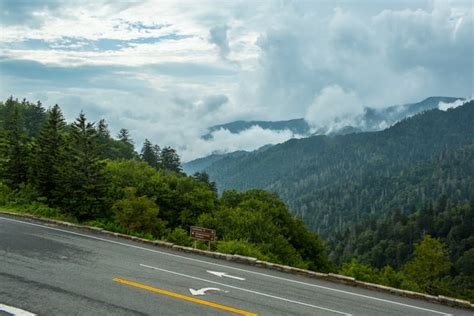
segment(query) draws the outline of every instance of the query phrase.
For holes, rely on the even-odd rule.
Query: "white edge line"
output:
[[[178,258],[226,268],[234,270],[253,274],[267,277],[284,281],[293,283],[327,290],[370,299],[378,301],[416,309],[435,313],[447,316],[452,316],[452,314],[437,311],[412,305],[402,303],[379,298],[332,288],[313,284],[285,278],[248,270],[202,260],[169,253],[157,250],[147,248],[125,243],[89,235],[79,233],[43,225],[7,218],[0,216],[0,219],[44,228],[89,238],[134,248]]]
[[[19,308],[14,307],[3,304],[0,303],[0,311],[3,311],[7,313],[12,314],[16,316],[35,316],[37,315]]]
[[[201,278],[185,274],[172,271],[151,266],[143,264],[140,264],[140,266],[172,274],[178,275],[184,277],[206,282],[238,290],[255,294],[267,297],[284,301],[305,306],[327,311],[348,316],[353,316],[347,313],[326,308],[319,306],[306,303],[289,299],[260,292],[242,288],[230,285]]]

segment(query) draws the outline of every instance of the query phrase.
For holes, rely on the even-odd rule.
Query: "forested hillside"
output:
[[[342,266],[341,273],[371,282],[384,284],[396,287],[404,287],[439,295],[463,297],[472,301],[474,296],[474,196],[469,203],[453,204],[446,195],[441,195],[436,203],[430,203],[419,209],[414,209],[404,212],[399,209],[394,209],[378,220],[374,218],[330,237],[328,245],[331,250],[330,257]]]
[[[394,208],[409,209],[422,206],[427,202],[435,200],[442,194],[447,194],[451,200],[461,202],[467,200],[473,192],[474,184],[473,148],[474,140],[474,101],[447,111],[431,110],[402,121],[385,131],[344,135],[331,137],[319,136],[290,141],[270,148],[262,152],[250,153],[240,157],[218,161],[205,170],[221,190],[231,188],[242,190],[253,188],[263,188],[276,192],[290,205],[290,209],[303,219],[314,230],[326,236],[344,230],[373,216],[380,216]]]
[[[20,102],[12,98],[0,104],[0,208],[98,226],[110,230],[152,239],[162,239],[182,245],[192,245],[187,232],[191,224],[216,229],[218,241],[212,244],[212,250],[256,257],[260,259],[320,271],[339,272],[363,280],[416,291],[473,299],[473,233],[474,199],[463,203],[472,192],[474,151],[472,123],[473,102],[448,112],[431,111],[405,121],[384,132],[331,137],[320,136],[262,149],[254,153],[220,160],[231,163],[227,172],[240,165],[242,174],[252,175],[246,168],[252,169],[260,183],[267,183],[262,176],[270,176],[270,188],[291,184],[306,194],[303,198],[313,198],[308,202],[294,201],[321,207],[323,211],[308,219],[330,219],[317,226],[328,234],[329,258],[323,241],[292,213],[276,194],[259,189],[242,192],[227,190],[219,198],[215,184],[205,172],[187,176],[182,171],[179,155],[172,147],[161,147],[145,139],[140,153],[135,152],[132,138],[125,128],[112,137],[105,121],[90,122],[82,111],[73,123],[67,124],[58,105],[46,110],[41,103]],[[307,216],[311,212],[308,206],[302,214]],[[261,160],[255,165],[254,154]],[[285,178],[274,178],[285,172]],[[250,186],[246,181],[240,187]]]
[[[437,108],[440,102],[451,103],[463,99],[451,97],[440,97],[430,97],[416,103],[397,105],[381,108],[365,107],[362,113],[353,119],[353,126],[344,126],[341,130],[336,130],[331,126],[320,126],[314,130],[306,120],[302,118],[284,121],[236,121],[224,124],[209,127],[208,132],[203,138],[208,139],[212,138],[212,133],[218,130],[223,129],[235,134],[239,133],[254,126],[257,126],[263,129],[278,131],[288,130],[298,135],[307,136],[311,134],[317,135],[326,134],[330,130],[332,135],[343,135],[352,132],[377,131],[390,126],[401,120],[419,113],[425,111]]]
[[[0,103],[0,208],[94,225],[114,231],[155,239],[164,239],[174,243],[190,246],[192,241],[188,238],[189,225],[204,225],[217,231],[218,241],[212,245],[213,249],[222,252],[253,256],[265,260],[328,272],[330,267],[323,243],[316,234],[309,231],[301,220],[295,218],[277,195],[261,190],[255,190],[243,193],[228,191],[219,199],[215,186],[204,172],[186,176],[181,169],[180,157],[172,147],[161,147],[146,139],[140,154],[136,153],[130,134],[126,129],[121,129],[116,138],[112,137],[105,121],[90,122],[82,111],[70,125],[66,122],[58,105],[45,109],[41,103],[31,103],[10,98],[4,103]]]

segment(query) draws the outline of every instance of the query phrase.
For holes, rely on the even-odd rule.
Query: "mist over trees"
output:
[[[163,239],[188,247],[192,243],[188,236],[189,226],[200,225],[216,230],[218,241],[211,246],[213,250],[250,256],[263,260],[324,272],[338,272],[362,280],[432,294],[474,299],[474,245],[473,240],[474,198],[470,202],[464,198],[472,192],[472,176],[474,172],[474,146],[470,131],[463,133],[446,133],[447,140],[459,146],[446,148],[446,143],[426,143],[426,139],[435,139],[433,135],[408,146],[434,147],[442,148],[437,154],[424,160],[419,157],[424,155],[415,149],[403,150],[396,141],[370,136],[371,140],[356,152],[363,160],[344,160],[332,167],[328,153],[336,146],[329,138],[316,138],[309,140],[317,150],[325,149],[318,161],[328,164],[333,177],[340,177],[336,191],[326,186],[310,189],[337,211],[338,217],[329,218],[327,212],[317,215],[329,232],[325,241],[308,229],[305,222],[295,216],[277,194],[259,189],[243,192],[228,190],[218,196],[216,185],[205,171],[188,176],[182,172],[180,157],[173,147],[161,147],[146,138],[139,155],[128,130],[122,128],[116,138],[112,137],[105,120],[92,123],[82,111],[71,124],[66,122],[59,106],[55,105],[46,110],[41,103],[31,103],[10,98],[0,104],[0,208],[8,209],[98,226],[110,230],[152,239]],[[425,134],[434,131],[420,123],[435,124],[441,120],[439,113],[428,114],[415,124],[404,123],[395,130],[384,132],[384,136],[410,140],[409,134],[421,129]],[[294,154],[300,159],[304,156],[304,149],[289,141],[286,145],[294,149],[286,162],[295,163]],[[360,208],[344,208],[358,191],[364,198],[356,203]],[[472,109],[461,109],[447,114],[456,117],[460,112],[463,120],[469,120]],[[267,165],[281,153],[270,148],[265,152]],[[421,208],[405,201],[414,201],[421,192],[424,196]],[[370,170],[362,169],[350,177],[346,173],[364,165],[363,161],[370,166]],[[354,154],[355,144],[343,142],[347,154]],[[395,162],[387,159],[388,151],[397,153]],[[328,174],[320,174],[320,183],[330,180]],[[404,168],[411,159],[420,162],[409,168]],[[272,168],[284,171],[285,165],[273,164]],[[344,198],[336,200],[338,190],[344,191]],[[297,169],[289,178],[301,175],[302,169]],[[403,194],[399,199],[386,198],[397,194]],[[436,193],[436,187],[443,187],[442,194]],[[349,136],[345,139],[354,140],[361,136]],[[248,164],[253,169],[248,157],[242,156]],[[391,211],[385,211],[384,202],[390,207]],[[367,179],[361,172],[370,172]],[[357,212],[367,208],[375,211]],[[456,128],[465,126],[460,121]],[[348,222],[344,216],[353,217]]]
[[[190,225],[206,225],[217,230],[218,241],[213,246],[215,250],[246,255],[254,255],[261,259],[270,259],[274,262],[325,271],[331,268],[321,239],[305,227],[301,221],[295,218],[277,196],[264,191],[252,191],[244,194],[231,192],[220,198],[215,185],[206,173],[198,173],[192,176],[183,174],[179,155],[173,147],[162,147],[146,139],[139,154],[135,150],[134,142],[128,130],[121,129],[116,138],[112,137],[106,121],[91,122],[82,111],[72,123],[67,123],[58,104],[46,110],[42,104],[16,100],[12,97],[0,103],[0,207],[24,211],[42,216],[60,218],[98,226],[111,230],[153,239],[164,239],[184,245],[190,245],[191,241],[187,234]],[[239,220],[231,232],[224,218]],[[247,233],[261,231],[261,238]],[[252,214],[255,220],[246,221],[247,214]]]

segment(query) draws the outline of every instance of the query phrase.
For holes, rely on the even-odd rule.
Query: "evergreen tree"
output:
[[[3,161],[4,165],[2,167],[3,173],[2,177],[11,188],[18,188],[22,183],[26,183],[27,179],[27,158],[28,154],[27,147],[27,136],[24,132],[22,121],[18,108],[12,98],[9,98],[6,103],[6,110],[7,116],[4,120],[4,132],[5,157]]]
[[[198,181],[203,183],[217,195],[217,186],[215,182],[211,182],[208,174],[205,171],[201,172],[197,172],[191,177]]]
[[[104,119],[99,120],[96,130],[97,132],[97,140],[101,154],[102,158],[104,158],[113,159],[115,155],[112,151],[113,148],[112,145],[113,140],[111,138],[107,123],[106,123],[105,119]]]
[[[157,156],[157,152],[155,146],[147,139],[145,139],[141,152],[141,159],[146,162],[151,166],[156,169],[160,168],[159,167],[159,157]]]
[[[105,206],[105,178],[103,172],[104,163],[100,159],[100,149],[98,143],[98,133],[94,127],[94,123],[87,122],[85,115],[81,112],[79,116],[72,125],[71,134],[71,147],[69,160],[63,174],[63,183],[62,202],[64,209],[69,211],[80,220],[89,219],[100,215]]]
[[[65,140],[65,128],[66,124],[60,108],[57,104],[49,111],[47,121],[40,130],[34,151],[35,155],[34,159],[33,174],[33,182],[38,192],[49,200],[52,200],[54,194],[58,191],[60,184],[60,176],[61,170],[64,166],[66,161],[65,150],[66,145]]]
[[[156,144],[154,145],[153,146],[153,151],[155,155],[156,159],[157,169],[161,169],[162,167],[161,150],[161,149],[158,144],[157,146]]]
[[[118,137],[120,146],[119,151],[119,157],[125,159],[133,159],[137,157],[137,155],[134,149],[134,143],[130,136],[129,131],[126,129],[122,128],[119,132]]]
[[[30,137],[36,137],[38,134],[44,123],[47,118],[46,112],[40,101],[35,104],[27,102],[25,99],[22,104],[26,105],[25,118],[25,127],[26,131]]]
[[[133,146],[133,141],[131,140],[130,135],[128,130],[124,128],[123,128],[119,130],[118,138],[119,140],[125,143],[132,144]]]
[[[182,169],[181,165],[180,158],[175,149],[169,146],[162,149],[161,153],[162,169],[166,171],[172,171],[177,173],[181,173]]]

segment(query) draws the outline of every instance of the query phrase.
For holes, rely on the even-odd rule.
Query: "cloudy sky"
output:
[[[278,143],[295,136],[288,131],[276,132],[254,128],[235,135],[221,130],[210,140],[200,139],[207,127],[240,119],[255,120],[283,120],[304,117],[314,125],[341,115],[355,115],[365,106],[380,107],[419,101],[429,96],[454,96],[470,98],[473,94],[473,1],[422,1],[410,0],[388,1],[315,1],[200,1],[106,1],[0,0],[0,98],[4,100],[11,95],[33,101],[40,100],[48,107],[58,102],[68,120],[72,120],[82,109],[91,120],[106,119],[114,134],[122,127],[129,129],[139,148],[145,137],[162,146],[169,145],[176,147],[185,161],[219,150],[255,149],[268,143]]]

